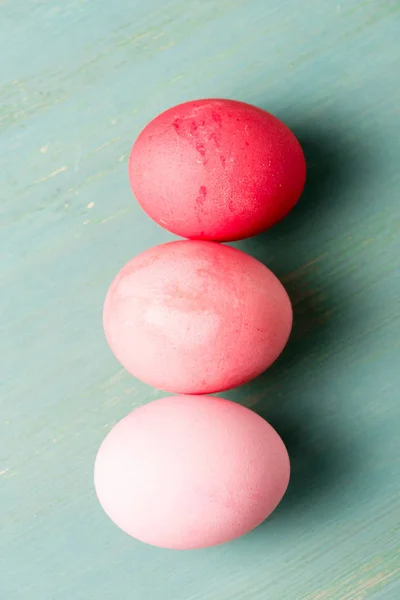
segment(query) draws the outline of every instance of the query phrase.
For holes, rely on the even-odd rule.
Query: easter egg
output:
[[[175,396],[161,399],[137,408],[113,427],[101,445],[95,463],[94,478],[97,495],[102,507],[115,524],[132,537],[152,545],[174,549],[193,549],[217,545],[241,536],[256,527],[275,509],[285,492],[289,481],[290,467],[287,451],[277,432],[263,419],[251,410],[227,400],[202,396]]]
[[[243,384],[260,374],[275,361],[287,342],[292,324],[292,310],[289,298],[283,286],[270,270],[254,258],[236,249],[214,242],[181,240],[150,248],[129,261],[116,276],[109,289],[104,303],[103,320],[106,337],[115,356],[130,373],[149,385],[169,392],[193,394],[202,394],[222,391]]]
[[[304,155],[298,140],[288,127],[272,114],[243,102],[219,99],[190,101],[169,109],[152,120],[139,135],[132,149],[129,161],[129,177],[135,197],[147,214],[161,226],[177,235],[191,239],[221,241],[237,240],[255,235],[273,226],[291,210],[298,200],[305,184],[306,168]]]

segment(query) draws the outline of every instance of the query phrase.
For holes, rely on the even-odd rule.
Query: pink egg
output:
[[[287,342],[292,323],[291,303],[283,286],[271,271],[254,258],[236,249],[212,242],[200,241],[177,241],[154,247],[135,257],[123,267],[110,286],[104,305],[103,320],[107,340],[115,355],[128,371],[141,380],[157,388],[176,393],[201,394],[222,391],[245,383],[263,372],[279,355]]]
[[[276,507],[285,493],[289,481],[290,467],[287,451],[279,435],[265,420],[247,408],[226,400],[204,396],[175,396],[161,399],[136,409],[117,424],[103,441],[96,459],[94,475],[95,486],[99,501],[107,514],[122,530],[141,541],[157,546],[174,549],[192,549],[217,545],[241,536],[259,525]]]
[[[137,200],[150,217],[169,231],[187,238],[220,241],[236,240],[255,235],[274,225],[290,211],[299,199],[305,183],[306,171],[305,159],[300,145],[294,134],[278,119],[266,111],[242,102],[219,99],[207,99],[180,104],[160,114],[145,127],[134,144],[129,161],[129,175],[132,188]]]

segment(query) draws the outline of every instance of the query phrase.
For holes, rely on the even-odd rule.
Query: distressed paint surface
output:
[[[2,68],[0,74],[1,315],[0,550],[1,558],[0,599],[5,600],[217,600],[393,600],[400,595],[399,471],[400,305],[400,208],[400,86],[400,4],[398,0],[340,1],[204,0],[131,2],[116,0],[110,3],[85,0],[4,0],[0,3]],[[288,494],[272,518],[245,538],[211,550],[177,553],[148,547],[127,537],[108,521],[94,497],[92,467],[97,448],[112,425],[133,408],[162,395],[125,374],[108,350],[101,327],[102,301],[115,272],[132,256],[150,245],[173,239],[142,213],[130,195],[126,161],[134,138],[151,117],[177,102],[208,96],[237,98],[267,108],[292,127],[304,145],[308,163],[308,184],[300,204],[285,221],[266,234],[237,245],[263,261],[284,280],[294,302],[295,326],[290,345],[275,366],[255,382],[224,395],[251,407],[270,420],[285,440],[292,458],[293,474]]]

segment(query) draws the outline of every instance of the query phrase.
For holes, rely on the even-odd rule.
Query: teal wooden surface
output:
[[[399,475],[400,297],[399,175],[400,151],[400,4],[398,0],[306,0],[150,0],[146,2],[71,0],[4,0],[0,3],[2,64],[0,129],[1,191],[1,363],[0,504],[1,600],[384,600],[400,597]],[[276,427],[289,447],[293,468],[292,482],[283,503],[269,520],[248,536],[224,546],[203,551],[173,552],[148,547],[125,536],[107,519],[96,501],[92,483],[92,467],[98,445],[114,423],[132,409],[162,395],[131,378],[110,354],[102,334],[101,313],[104,294],[116,271],[135,253],[172,237],[149,221],[134,202],[127,181],[127,159],[133,139],[152,116],[177,102],[208,96],[236,98],[263,106],[287,122],[301,138],[307,155],[309,180],[300,204],[285,221],[266,234],[238,245],[272,267],[289,289],[295,308],[295,328],[290,344],[276,365],[256,381],[225,395],[257,410]]]

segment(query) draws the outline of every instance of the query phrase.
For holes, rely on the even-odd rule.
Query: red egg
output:
[[[278,119],[269,113],[251,105],[231,100],[210,99],[188,102],[165,111],[150,122],[140,134],[133,147],[129,162],[129,177],[134,194],[145,212],[161,226],[177,235],[191,239],[221,241],[237,240],[255,235],[273,226],[291,210],[298,200],[305,184],[306,166],[302,149],[295,135]]]
[[[279,355],[287,342],[292,322],[292,312],[290,300],[283,286],[271,271],[254,258],[234,248],[212,242],[187,240],[164,244],[145,251],[128,262],[112,282],[105,301],[103,319],[106,336],[112,351],[127,370],[141,380],[157,388],[172,392],[190,394],[202,394],[222,391],[242,384],[262,373]]]

